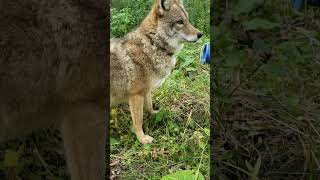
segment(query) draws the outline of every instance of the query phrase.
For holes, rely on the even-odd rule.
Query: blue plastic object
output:
[[[200,54],[201,63],[204,64],[210,64],[210,43],[208,43],[210,42],[206,43],[202,46]]]
[[[308,5],[316,6],[320,6],[320,0],[292,0],[292,4],[294,9],[299,10],[305,5],[305,3]]]
[[[302,8],[304,3],[304,0],[293,0],[292,4],[294,9],[298,10]]]

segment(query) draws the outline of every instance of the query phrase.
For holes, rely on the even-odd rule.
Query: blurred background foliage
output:
[[[211,36],[213,44],[214,63],[211,75],[211,87],[213,91],[213,120],[211,124],[214,144],[212,148],[213,162],[212,175],[214,179],[319,179],[320,160],[320,98],[319,94],[320,82],[320,8],[307,6],[300,11],[294,11],[290,0],[213,0],[212,32]]]

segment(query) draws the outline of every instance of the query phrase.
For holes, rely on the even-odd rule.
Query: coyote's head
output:
[[[153,7],[154,15],[156,16],[157,26],[158,32],[162,34],[166,38],[170,39],[174,39],[180,42],[186,41],[195,42],[201,38],[202,34],[200,31],[190,24],[189,20],[189,16],[184,7],[182,0],[155,0],[155,3]]]

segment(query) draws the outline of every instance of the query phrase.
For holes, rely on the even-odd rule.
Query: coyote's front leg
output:
[[[155,114],[159,112],[159,110],[154,110],[153,107],[152,100],[151,91],[149,91],[145,96],[144,102],[145,100],[146,110],[151,114]]]
[[[144,144],[151,143],[153,139],[151,136],[145,135],[142,128],[143,122],[143,112],[144,96],[140,95],[133,95],[129,97],[129,104],[134,127],[137,137],[142,144]]]

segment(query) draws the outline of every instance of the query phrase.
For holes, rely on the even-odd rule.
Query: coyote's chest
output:
[[[160,71],[162,72],[152,78],[152,88],[154,89],[160,87],[164,82],[170,74],[172,70],[175,66],[176,62],[176,59],[174,55],[170,58],[170,60],[167,64],[167,66],[162,67],[162,68]]]

